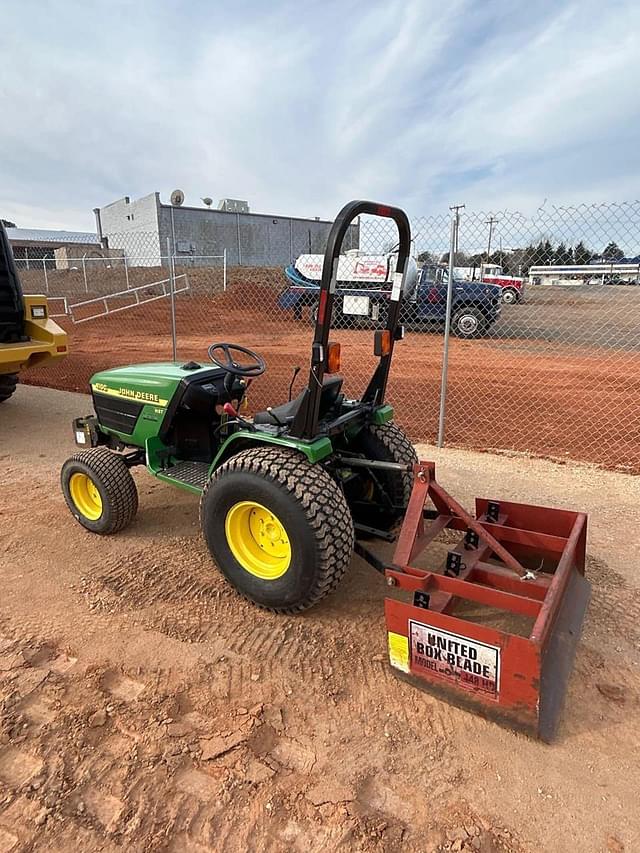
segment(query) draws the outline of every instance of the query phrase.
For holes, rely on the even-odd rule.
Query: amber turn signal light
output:
[[[389,330],[379,330],[375,332],[374,341],[374,356],[385,356],[390,354],[391,350],[391,334]]]
[[[341,347],[339,343],[335,343],[329,342],[327,349],[327,363],[326,372],[331,374],[340,372],[341,360]]]

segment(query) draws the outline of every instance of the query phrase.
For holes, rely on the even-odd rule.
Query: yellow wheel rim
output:
[[[264,580],[276,580],[285,574],[291,562],[291,546],[285,528],[275,514],[259,503],[251,501],[241,501],[230,507],[225,520],[225,534],[231,552],[242,568],[254,576]]]
[[[96,485],[89,476],[83,473],[74,473],[71,477],[69,483],[69,489],[72,500],[75,506],[81,514],[91,521],[98,520],[102,514],[103,508],[102,500]]]

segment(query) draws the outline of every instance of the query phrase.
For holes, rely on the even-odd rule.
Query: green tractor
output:
[[[326,247],[307,387],[296,397],[247,419],[239,414],[248,385],[266,370],[264,358],[249,349],[225,342],[212,344],[207,351],[213,365],[162,363],[137,365],[101,371],[90,379],[95,414],[73,420],[76,442],[84,448],[64,463],[61,474],[62,491],[73,515],[86,529],[103,535],[124,529],[137,512],[138,496],[130,468],[143,464],[156,478],[200,495],[200,522],[210,553],[227,580],[250,601],[277,612],[295,613],[312,606],[335,588],[349,566],[353,552],[370,553],[358,540],[377,538],[392,541],[411,494],[416,453],[409,439],[393,421],[393,409],[384,400],[394,345],[405,334],[398,321],[402,297],[412,285],[408,262],[412,235],[406,214],[400,209],[356,200],[343,207],[331,229]],[[339,254],[350,222],[362,213],[394,219],[399,233],[398,263],[391,294],[386,328],[374,332],[374,354],[380,359],[361,399],[352,401],[343,395],[339,345],[329,340]]]

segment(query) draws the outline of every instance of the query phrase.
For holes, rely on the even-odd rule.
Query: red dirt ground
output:
[[[632,416],[631,400],[640,396],[640,354],[636,351],[623,352],[596,346],[587,347],[539,339],[520,340],[506,338],[469,341],[452,340],[450,355],[446,443],[478,449],[506,449],[558,459],[576,459],[633,472],[640,472],[640,421]],[[257,350],[267,360],[268,372],[251,387],[250,409],[254,411],[285,400],[293,365],[303,366],[296,388],[301,388],[309,356],[311,330],[308,322],[297,322],[277,308],[277,290],[270,281],[262,285],[252,280],[251,300],[239,281],[226,294],[180,297],[177,302],[178,358],[206,360],[206,345],[213,340],[233,340]],[[94,371],[121,364],[170,359],[170,303],[165,299],[80,325],[62,322],[70,333],[70,356],[56,365],[26,371],[24,382],[67,390],[84,391]],[[396,350],[388,395],[396,410],[396,417],[415,440],[434,442],[437,431],[442,345],[442,335],[411,331]],[[371,374],[373,364],[371,331],[339,331],[333,336],[343,344],[343,368],[347,393],[358,394]]]
[[[234,592],[210,560],[198,523],[198,498],[133,469],[141,504],[131,527],[114,536],[96,537],[74,522],[59,488],[60,464],[76,450],[68,424],[87,406],[85,396],[23,386],[2,408],[0,516],[0,853],[605,853],[639,852],[638,767],[640,733],[640,590],[632,553],[639,525],[640,479],[616,472],[466,451],[418,447],[419,456],[436,460],[440,482],[468,508],[477,494],[589,512],[588,576],[593,592],[557,737],[552,745],[537,742],[453,706],[394,677],[387,662],[384,602],[388,587],[357,555],[338,590],[302,616],[279,616],[256,609]],[[439,572],[453,537],[445,531],[424,557]]]

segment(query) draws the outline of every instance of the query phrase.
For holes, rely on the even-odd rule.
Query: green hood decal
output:
[[[127,366],[101,371],[93,375],[90,381],[93,392],[161,407],[166,407],[173,396],[181,380],[186,376],[192,376],[213,370],[211,365],[192,370],[184,370],[181,365],[173,362],[160,362]]]

